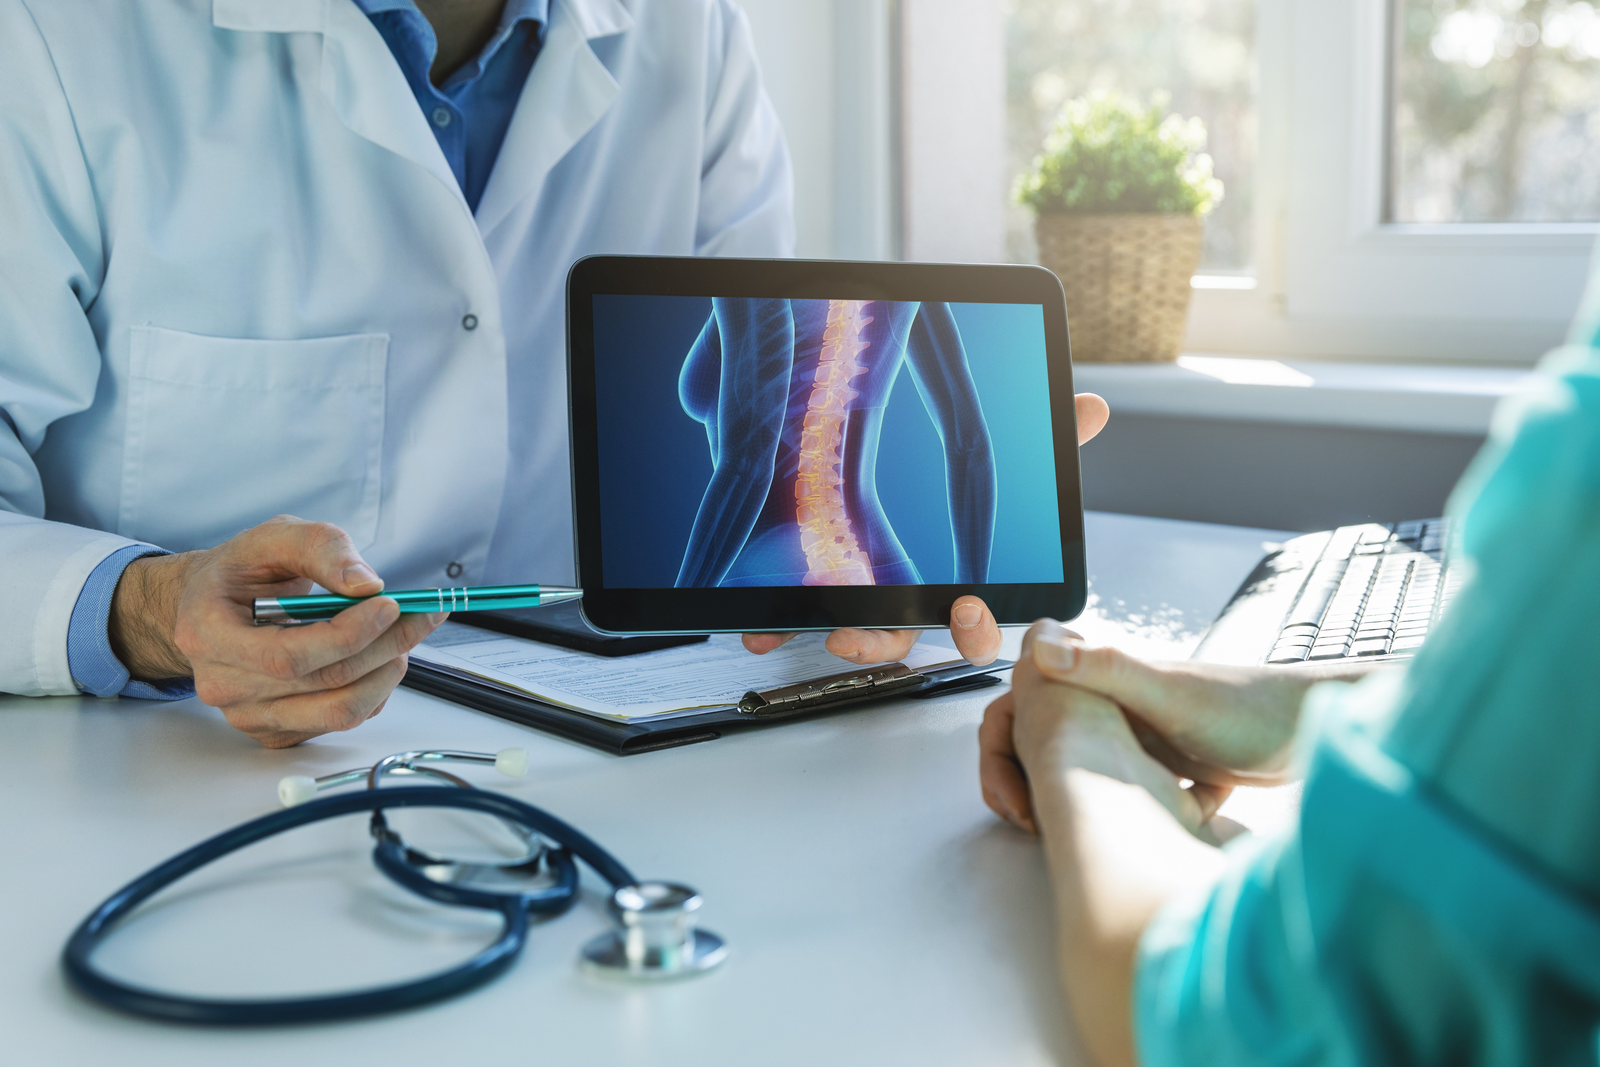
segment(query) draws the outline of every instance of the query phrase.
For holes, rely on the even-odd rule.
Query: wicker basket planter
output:
[[[1035,224],[1040,263],[1058,275],[1065,291],[1072,356],[1075,362],[1154,362],[1175,360],[1182,347],[1191,292],[1191,280],[1200,260],[1204,221],[1193,214],[1088,214],[1040,213]]]

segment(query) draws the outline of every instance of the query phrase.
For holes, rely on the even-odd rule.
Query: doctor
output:
[[[725,0],[0,0],[0,467],[0,692],[201,697],[262,743],[279,746],[356,724],[378,712],[405,670],[405,655],[441,617],[406,616],[381,597],[307,630],[254,630],[247,621],[251,598],[321,586],[354,596],[397,587],[570,580],[573,573],[564,378],[563,274],[573,260],[595,252],[775,256],[792,253],[791,180],[782,132],[760,84],[745,18]],[[844,631],[829,646],[851,659],[879,658],[905,637]],[[974,658],[992,657],[993,619],[977,604],[977,622],[956,635]]]
[[[254,632],[247,621],[250,597],[315,582],[350,595],[397,587],[573,579],[563,317],[564,272],[576,258],[596,252],[768,256],[792,254],[791,177],[782,132],[760,82],[746,20],[727,0],[37,0],[0,0],[0,692],[182,695],[191,684],[237,726],[273,746],[354,724],[377,711],[404,671],[404,655],[438,620],[397,617],[393,601],[375,600],[312,632]],[[271,520],[282,512],[322,521]]]

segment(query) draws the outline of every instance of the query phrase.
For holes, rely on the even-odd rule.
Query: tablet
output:
[[[569,377],[576,546],[583,615],[594,628],[611,633],[739,632],[946,626],[953,600],[969,592],[983,598],[1003,625],[1077,616],[1086,600],[1081,490],[1064,292],[1054,275],[1038,267],[603,256],[575,263],[568,278]]]

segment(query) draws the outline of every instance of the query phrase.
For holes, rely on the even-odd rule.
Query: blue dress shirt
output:
[[[439,48],[433,28],[412,0],[355,0],[387,43],[426,117],[471,209],[477,209],[539,49],[542,28],[548,20],[549,0],[507,0],[497,30],[480,53],[435,88],[428,75]],[[193,694],[192,686],[161,687],[133,680],[111,649],[107,625],[112,596],[123,573],[134,560],[163,552],[151,546],[129,546],[108,557],[91,573],[75,605],[68,629],[68,661],[74,679],[81,691],[103,697],[119,695],[152,699],[179,699]]]
[[[428,76],[439,46],[432,26],[411,0],[356,0],[385,40],[401,68],[470,206],[476,212],[539,48],[542,26],[547,22],[549,0],[507,0],[498,28],[478,56],[450,75],[441,86],[435,87]]]

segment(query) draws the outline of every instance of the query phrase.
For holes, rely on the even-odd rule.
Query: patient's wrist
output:
[[[174,640],[177,612],[189,567],[195,553],[150,557],[134,561],[123,573],[115,591],[107,624],[112,651],[136,681],[155,681],[192,676],[192,668],[187,658],[178,650]]]

